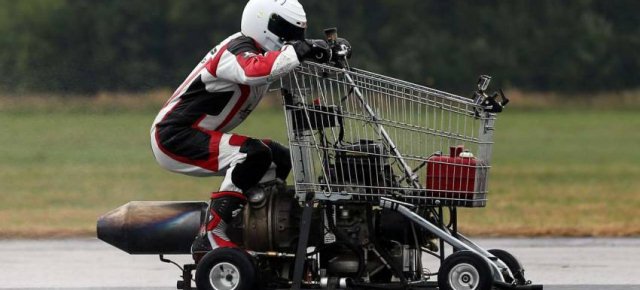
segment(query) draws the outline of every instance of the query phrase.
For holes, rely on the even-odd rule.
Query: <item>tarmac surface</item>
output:
[[[114,290],[145,289],[154,290],[175,289],[175,283],[181,273],[175,266],[160,262],[158,256],[130,255],[96,239],[72,239],[68,240],[0,240],[0,289],[91,289]],[[602,289],[623,290],[640,289],[640,238],[538,238],[534,239],[472,239],[486,249],[497,248],[508,250],[520,260],[526,270],[526,277],[535,283],[545,285],[545,289],[558,290],[581,289],[589,290]],[[190,262],[190,256],[168,256],[172,259],[181,264]]]

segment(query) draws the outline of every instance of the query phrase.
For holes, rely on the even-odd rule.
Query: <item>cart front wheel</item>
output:
[[[444,290],[491,290],[493,283],[493,278],[491,269],[488,263],[480,256],[470,251],[458,251],[446,258],[440,268],[438,275],[438,283],[439,289]]]
[[[513,275],[513,277],[510,277],[504,273],[502,275],[505,280],[505,282],[510,283],[514,281],[514,278],[517,285],[524,285],[528,283],[524,276],[524,270],[520,262],[513,255],[508,252],[504,250],[498,249],[492,249],[487,252],[489,252],[505,264],[509,269]]]
[[[256,269],[251,259],[248,254],[241,250],[236,248],[217,248],[205,255],[198,264],[196,270],[196,283],[197,289],[208,290],[246,290],[253,289],[256,276]]]

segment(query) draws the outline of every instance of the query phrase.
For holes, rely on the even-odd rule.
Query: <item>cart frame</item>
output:
[[[463,97],[358,69],[340,68],[314,63],[304,63],[281,80],[283,101],[297,197],[304,205],[295,263],[292,290],[302,287],[302,271],[311,223],[311,213],[315,202],[337,203],[362,202],[396,211],[418,226],[430,232],[440,240],[440,262],[445,260],[444,242],[452,246],[455,251],[470,251],[482,257],[490,265],[495,286],[514,287],[518,285],[506,283],[503,275],[514,276],[507,265],[491,253],[477,245],[457,231],[457,207],[481,207],[486,205],[487,184],[496,115],[508,101],[504,96],[502,104],[484,93],[490,78],[483,76],[473,99]],[[348,154],[361,155],[372,158],[364,167],[372,165],[385,173],[373,177],[371,172],[362,173],[355,178],[351,172],[346,173],[337,166],[339,156]],[[434,146],[426,150],[416,150],[416,146],[395,143],[393,136],[408,136],[412,134],[421,135],[426,139],[438,139]],[[427,187],[428,181],[421,178],[429,166],[451,166],[444,169],[444,188]],[[463,158],[473,158],[473,162],[458,163],[438,160],[430,161],[435,156],[441,156],[448,146],[451,151],[451,160],[456,159],[460,143],[476,153],[467,153]],[[380,150],[364,151],[350,147],[363,135],[367,137],[374,136]],[[421,123],[422,117],[417,118],[402,116],[406,112],[419,114],[426,109],[426,123]],[[454,181],[454,186],[446,182],[458,175],[469,177],[469,171],[473,177]],[[444,223],[444,208],[449,208],[450,223]],[[354,129],[354,124],[359,122],[370,131]],[[429,123],[429,109],[436,115],[434,124]],[[394,105],[404,107],[392,109]],[[453,173],[447,171],[453,167]]]

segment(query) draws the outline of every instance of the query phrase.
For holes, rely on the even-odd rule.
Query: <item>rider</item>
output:
[[[242,12],[241,31],[228,37],[211,50],[206,55],[174,93],[158,114],[151,128],[151,142],[154,155],[159,164],[168,170],[194,176],[225,175],[220,190],[211,194],[207,224],[192,246],[192,253],[202,253],[218,247],[235,247],[225,233],[227,225],[247,201],[244,193],[262,181],[278,179],[285,180],[291,168],[288,148],[270,140],[262,140],[230,133],[229,132],[243,121],[256,106],[267,90],[270,83],[294,69],[304,59],[314,56],[331,54],[325,41],[304,40],[307,21],[304,9],[297,0],[250,0]]]

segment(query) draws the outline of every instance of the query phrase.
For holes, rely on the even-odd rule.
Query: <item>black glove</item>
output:
[[[304,40],[301,40],[289,42],[293,47],[300,61],[309,60],[321,63],[326,63],[330,61],[332,56],[332,50],[329,45],[325,40],[315,39],[308,39]]]
[[[333,46],[333,57],[336,58],[345,57],[350,60],[352,52],[352,48],[350,44],[346,39],[342,38],[337,38],[334,45]]]

